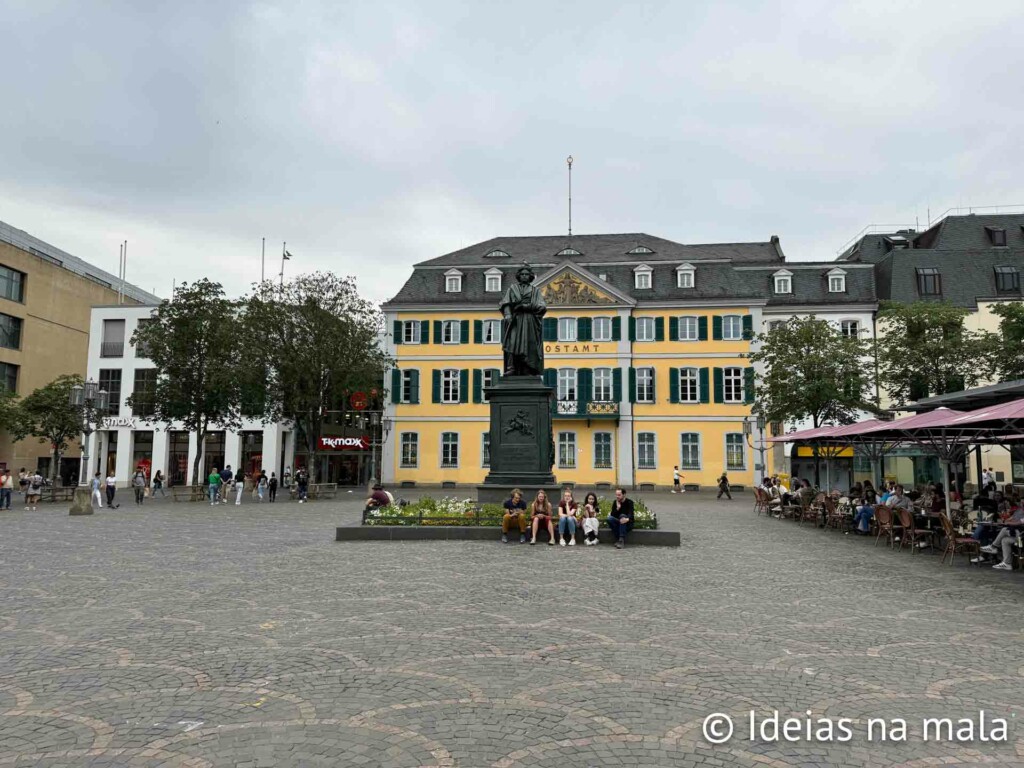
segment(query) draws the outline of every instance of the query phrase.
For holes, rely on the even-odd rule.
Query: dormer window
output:
[[[502,271],[493,267],[485,272],[485,292],[501,292],[502,288]]]
[[[916,272],[918,292],[922,296],[941,296],[942,292],[941,287],[941,276],[937,268],[917,268]]]
[[[690,264],[686,263],[680,265],[676,268],[677,280],[677,288],[695,288],[695,268]]]
[[[828,284],[828,293],[846,293],[846,272],[840,269],[834,269],[827,272]]]
[[[455,269],[445,271],[445,292],[450,293],[460,293],[462,290],[462,281],[463,273]]]
[[[652,288],[652,269],[649,265],[642,264],[634,269],[634,284],[636,289],[643,290],[647,290]]]
[[[995,266],[996,289],[1000,293],[1005,293],[1020,294],[1020,275],[1019,271],[1016,267],[1008,266]]]
[[[506,252],[499,249],[495,249],[486,254],[484,258],[510,258],[510,255]]]
[[[644,246],[638,245],[628,252],[629,255],[650,254],[654,253],[654,251]]]
[[[572,248],[566,248],[556,254],[558,256],[581,256],[582,254],[578,251]]]
[[[1007,236],[1005,228],[985,227],[986,231],[988,235],[991,245],[995,247],[1007,247]]]
[[[781,270],[773,274],[774,290],[774,294],[792,294],[792,273],[787,270]]]

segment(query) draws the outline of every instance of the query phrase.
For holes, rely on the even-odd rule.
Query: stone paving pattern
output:
[[[227,505],[149,503],[72,519],[62,507],[0,513],[0,766],[440,766],[508,768],[598,766],[885,766],[980,765],[1023,766],[1024,574],[939,565],[937,557],[892,552],[869,541],[753,515],[748,499],[716,502],[711,495],[644,494],[664,523],[684,531],[682,549],[524,546],[477,543],[335,543],[334,525],[357,518],[360,505],[354,495],[336,502]],[[741,722],[731,743],[713,747],[701,737],[701,720],[716,711],[744,719],[749,710],[853,718],[854,740],[847,744],[749,742]],[[979,710],[1011,721],[1008,743],[924,743],[918,731],[922,716],[974,717]],[[869,744],[862,732],[867,717],[904,717],[911,725],[907,743]]]

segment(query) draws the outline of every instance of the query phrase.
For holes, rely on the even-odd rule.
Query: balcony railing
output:
[[[124,342],[105,342],[101,342],[100,356],[106,358],[116,358],[123,357],[124,353]]]
[[[561,400],[556,400],[553,409],[553,413],[556,417],[569,418],[617,418],[620,413],[620,404],[616,401]]]

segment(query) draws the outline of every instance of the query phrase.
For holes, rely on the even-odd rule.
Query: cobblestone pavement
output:
[[[840,766],[1023,765],[1024,576],[966,567],[940,567],[937,557],[893,552],[860,539],[753,515],[749,501],[647,494],[666,527],[681,527],[682,549],[530,546],[471,543],[334,543],[333,525],[358,517],[357,501],[213,507],[205,504],[157,503],[71,519],[63,508],[0,513],[0,766],[445,766],[501,768],[587,766]],[[852,719],[849,743],[749,741],[746,720],[750,712]],[[922,717],[977,717],[980,710],[1010,722],[1005,743],[923,741]],[[868,717],[907,719],[906,742],[868,743],[866,729]],[[735,739],[718,747],[704,741],[701,720],[715,711],[736,717]]]

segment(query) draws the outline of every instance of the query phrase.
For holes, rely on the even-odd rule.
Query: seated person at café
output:
[[[941,512],[945,512],[946,506],[946,501],[943,484],[940,481],[931,486],[932,492],[930,500],[930,507],[928,508],[932,514],[937,514]]]
[[[908,511],[913,511],[913,506],[912,501],[904,492],[904,486],[897,484],[892,495],[887,501],[886,505],[894,510],[898,510],[902,509]]]
[[[525,534],[529,527],[529,519],[526,512],[527,506],[521,490],[517,488],[512,491],[510,498],[503,503],[505,511],[502,518],[502,534],[501,541],[507,544],[509,531],[515,526],[519,529],[520,535],[519,539],[520,543],[525,542]]]
[[[862,504],[857,509],[854,520],[854,532],[858,534],[865,534],[869,532],[870,528],[870,521],[874,514],[874,507],[877,502],[876,492],[870,480],[866,480],[861,490],[861,496]]]
[[[1001,549],[1002,560],[992,567],[999,570],[1012,570],[1012,550],[1022,526],[1024,526],[1024,510],[1018,505],[1016,509],[1005,521],[1005,526],[1001,529],[992,543],[981,547],[981,551],[990,554],[999,554]]]

